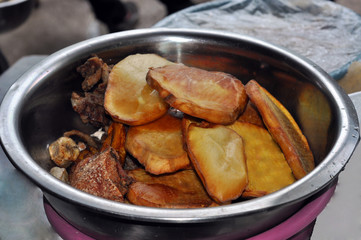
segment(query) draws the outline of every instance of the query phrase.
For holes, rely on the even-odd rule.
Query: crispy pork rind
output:
[[[313,156],[306,138],[301,131],[294,119],[284,106],[265,89],[259,85],[255,80],[250,80],[245,87],[250,100],[258,109],[267,128],[272,136],[279,145],[283,152],[288,163],[291,168],[296,179],[300,179],[308,173],[313,170],[315,165]]]
[[[127,134],[125,146],[127,151],[141,163],[145,168],[149,172],[156,175],[161,174],[174,172],[178,170],[188,168],[190,163],[187,153],[183,148],[181,125],[181,120],[170,115],[168,113],[156,121],[143,125],[130,127]]]
[[[155,54],[135,54],[127,57],[116,64],[109,75],[107,88],[105,93],[104,106],[109,115],[116,121],[130,125],[139,125],[147,123],[159,118],[167,112],[169,106],[159,96],[157,92],[148,85],[145,79],[147,72],[150,67],[159,67],[171,64],[173,63]]]
[[[137,169],[128,172],[128,175],[132,177],[136,182],[131,185],[128,192],[127,197],[130,203],[143,206],[166,208],[199,208],[212,206],[216,205],[208,195],[197,175],[193,170],[183,170],[175,173],[156,176],[148,173],[142,169]]]
[[[159,95],[171,106],[185,113],[198,118],[204,119],[210,122],[220,124],[229,124],[235,121],[240,114],[244,109],[248,100],[244,87],[240,80],[228,74],[221,72],[212,72],[196,68],[186,66],[182,64],[175,64],[157,68],[151,68],[147,75],[147,81],[150,86],[159,92]]]
[[[267,130],[254,124],[235,121],[237,122],[227,126],[239,134],[243,140],[247,162],[248,178],[248,185],[241,196],[247,198],[252,197],[260,197],[278,190],[295,182],[295,179],[289,166],[281,150],[270,134]]]
[[[193,123],[189,125],[188,129],[186,142],[189,156],[193,164],[194,169],[196,170],[208,193],[216,202],[221,203],[236,199],[241,196],[248,183],[246,161],[243,142],[241,137],[234,131],[224,126],[220,125],[209,127],[201,127]]]
[[[128,187],[133,181],[130,177],[128,177],[120,165],[119,160],[118,162],[119,157],[116,151],[110,147],[99,153],[86,158],[77,163],[69,174],[70,185],[78,189],[93,195],[120,202],[124,202]]]

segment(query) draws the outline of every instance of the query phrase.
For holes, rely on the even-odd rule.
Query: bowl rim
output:
[[[47,57],[20,77],[10,88],[3,99],[0,110],[0,137],[2,146],[10,161],[39,187],[46,192],[68,201],[95,211],[132,220],[175,223],[205,222],[262,211],[279,206],[284,206],[309,197],[327,186],[342,170],[350,158],[359,140],[359,129],[357,114],[353,104],[349,97],[329,75],[311,61],[283,48],[256,38],[238,34],[221,32],[214,30],[202,30],[158,28],[154,29],[141,29],[103,35],[77,43],[56,52]],[[312,71],[333,97],[339,109],[335,110],[342,126],[337,133],[337,139],[329,153],[321,163],[310,173],[296,182],[278,191],[260,198],[218,207],[193,209],[169,209],[145,207],[116,202],[94,196],[76,189],[60,181],[38,165],[27,152],[20,139],[18,130],[21,105],[21,100],[31,89],[35,85],[58,67],[64,64],[64,59],[78,59],[82,56],[89,56],[88,46],[103,46],[110,42],[119,42],[123,39],[130,39],[134,37],[146,37],[154,34],[164,36],[173,36],[182,37],[186,36],[211,37],[230,39],[234,41],[251,42],[272,50],[302,64],[307,70]]]

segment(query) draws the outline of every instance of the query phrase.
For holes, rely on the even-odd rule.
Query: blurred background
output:
[[[32,55],[48,55],[60,49],[83,40],[105,34],[109,32],[108,27],[102,22],[97,19],[88,0],[35,0],[35,5],[30,14],[29,18],[22,24],[16,28],[0,32],[0,49],[7,60],[9,67],[23,56]],[[137,6],[139,19],[133,28],[148,28],[167,16],[167,8],[161,1],[153,0],[127,0],[123,2],[132,2]],[[352,9],[361,15],[361,0],[336,0],[335,2]],[[197,4],[210,1],[204,0],[191,0],[193,4]],[[2,16],[0,7],[0,21]]]

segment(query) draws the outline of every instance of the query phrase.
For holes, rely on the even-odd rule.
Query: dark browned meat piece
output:
[[[98,83],[102,76],[102,69],[103,63],[102,59],[99,58],[95,56],[90,58],[82,65],[77,68],[77,71],[81,74],[84,79],[82,83],[82,88],[85,92],[90,90]]]
[[[70,174],[69,178],[71,186],[88,193],[111,200],[122,202],[125,200],[125,195],[128,191],[128,187],[133,181],[133,179],[127,175],[120,165],[118,159],[118,155],[113,148],[108,148],[100,153],[84,159],[75,165]]]
[[[104,126],[109,125],[110,121],[107,117],[103,105],[104,100],[104,96],[100,94],[85,92],[83,96],[73,91],[71,98],[71,103],[74,110],[79,114],[81,118],[84,123],[90,123],[96,127],[100,127]]]

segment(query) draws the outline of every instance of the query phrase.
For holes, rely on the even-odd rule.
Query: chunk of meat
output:
[[[212,205],[216,205],[208,195],[197,175],[193,170],[185,170],[170,174],[155,176],[148,173],[142,169],[137,169],[129,172],[129,176],[133,177],[137,181],[130,186],[127,197],[130,202],[136,205],[167,208],[194,208],[207,207]]]
[[[242,114],[241,114],[237,120],[239,122],[245,122],[254,124],[261,127],[265,128],[263,121],[256,107],[249,101],[245,109]]]
[[[103,95],[94,93],[85,92],[83,97],[80,93],[73,92],[71,98],[71,103],[74,110],[79,114],[81,118],[84,123],[89,123],[97,127],[101,127],[109,125],[110,121],[106,114],[105,110],[103,105],[104,99]]]
[[[157,92],[149,86],[145,80],[146,75],[150,67],[158,67],[174,63],[154,54],[135,54],[125,58],[116,64],[109,75],[109,79],[105,95],[104,106],[108,114],[116,121],[132,126],[146,124],[159,118],[167,112],[169,106],[159,96]]]
[[[296,179],[300,179],[313,170],[315,166],[314,159],[307,140],[295,120],[285,107],[272,95],[264,88],[259,85],[255,80],[251,80],[246,85],[246,90],[251,102],[255,105],[261,116],[269,132],[281,148],[288,163],[291,168]]]
[[[126,139],[125,146],[126,150],[142,164],[148,172],[158,175],[159,174],[169,173],[190,167],[190,162],[187,153],[183,148],[181,125],[181,120],[170,115],[167,114],[159,119],[150,123],[143,125],[130,127]]]
[[[85,92],[90,90],[98,83],[102,76],[102,70],[103,62],[100,58],[95,56],[90,58],[82,65],[77,68],[77,71],[84,77],[84,81],[82,83],[82,88]]]
[[[120,165],[119,160],[118,162],[119,157],[116,151],[112,148],[108,148],[100,153],[84,159],[78,163],[75,166],[70,173],[69,178],[71,186],[93,195],[120,202],[124,202],[126,193],[128,192],[128,187],[133,181],[125,172]]]
[[[289,166],[281,150],[270,134],[265,128],[246,122],[235,121],[237,122],[227,126],[239,134],[243,138],[245,150],[248,179],[248,185],[242,195],[242,197],[259,197],[271,193],[291,184],[295,182],[295,179]]]
[[[49,148],[48,148],[51,160],[58,166],[61,167],[65,168],[71,165],[78,157],[80,153],[79,147],[78,146],[74,140],[68,137],[61,137],[49,145]]]
[[[240,114],[244,109],[248,101],[248,98],[243,85],[241,81],[229,74],[222,72],[212,72],[197,68],[186,66],[182,64],[174,64],[156,68],[151,68],[148,72],[146,79],[150,86],[159,92],[159,96],[165,100],[169,105],[181,111],[194,117],[201,118],[213,123],[222,124],[229,124],[235,121]]]
[[[248,183],[248,179],[245,153],[243,140],[236,132],[222,125],[218,125],[207,127],[198,126],[196,123],[191,123],[187,129],[186,140],[189,158],[192,160],[193,166],[206,189],[208,193],[216,202],[221,203],[237,199],[242,194]]]

